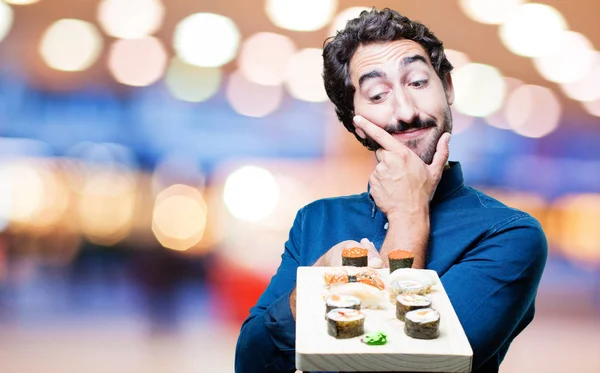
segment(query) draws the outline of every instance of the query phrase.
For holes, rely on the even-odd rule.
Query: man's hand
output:
[[[333,267],[338,266],[342,266],[342,253],[345,248],[362,247],[368,250],[368,266],[374,268],[382,268],[383,262],[379,253],[374,246],[372,242],[365,238],[363,238],[360,242],[349,240],[340,242],[332,247],[322,256],[317,260],[313,266],[329,266]]]
[[[358,133],[362,132],[376,141],[382,147],[375,152],[379,162],[370,178],[370,192],[377,205],[390,221],[396,216],[409,216],[424,210],[428,210],[428,206],[433,196],[442,174],[449,155],[448,144],[450,137],[450,133],[444,133],[439,139],[434,157],[431,165],[425,164],[417,154],[407,147],[396,140],[388,132],[364,118],[357,115],[354,120]]]
[[[400,249],[412,252],[415,257],[413,268],[425,268],[427,245],[430,229],[429,224],[429,204],[440,180],[449,155],[448,145],[450,137],[450,133],[444,133],[439,139],[434,157],[430,165],[425,164],[419,156],[410,149],[396,140],[386,131],[362,117],[357,116],[354,121],[359,135],[367,135],[374,139],[382,147],[375,152],[379,162],[370,178],[370,193],[377,205],[387,217],[389,225],[384,242],[380,251],[385,266],[389,265],[387,255],[391,250]]]

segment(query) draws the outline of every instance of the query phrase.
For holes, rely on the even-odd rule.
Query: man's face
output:
[[[350,78],[356,90],[354,97],[355,114],[362,116],[389,132],[395,139],[411,149],[427,164],[431,164],[439,139],[444,132],[452,132],[452,118],[450,108],[454,98],[452,83],[449,77],[445,89],[434,69],[427,54],[421,45],[411,40],[402,39],[396,41],[362,45],[357,49],[350,62]],[[366,137],[367,145],[375,149],[380,147],[373,139]]]

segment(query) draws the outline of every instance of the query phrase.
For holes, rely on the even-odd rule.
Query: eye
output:
[[[381,93],[370,97],[370,100],[374,102],[380,101],[383,97],[384,95],[385,94]]]
[[[409,84],[411,86],[417,88],[421,88],[425,86],[428,82],[427,78],[422,80],[414,81]]]

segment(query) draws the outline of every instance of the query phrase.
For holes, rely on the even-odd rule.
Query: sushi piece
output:
[[[426,296],[411,294],[401,294],[397,296],[396,309],[396,315],[399,320],[405,321],[405,316],[407,312],[413,311],[418,309],[427,308],[431,307],[431,302]]]
[[[391,272],[388,279],[389,283],[391,283],[399,281],[403,281],[407,280],[420,282],[424,287],[427,294],[430,290],[437,282],[436,276],[434,275],[434,271],[430,270],[417,269],[411,268],[402,268],[395,270],[392,274]]]
[[[417,310],[408,312],[405,316],[405,326],[404,331],[409,337],[417,339],[436,339],[439,335],[439,329],[440,317],[439,312],[431,308],[424,308]]]
[[[360,247],[353,247],[351,248],[347,248],[343,250],[342,255],[342,266],[368,267],[368,250],[364,248]]]
[[[414,260],[414,256],[411,252],[397,249],[399,250],[394,250],[389,253],[388,256],[390,272],[391,273],[398,269],[403,268],[411,268],[413,264]]]
[[[339,308],[344,308],[351,309],[360,310],[361,305],[361,301],[359,298],[352,295],[338,294],[330,294],[326,299],[326,314],[330,312],[332,309]]]
[[[342,308],[337,308],[328,312],[327,316],[328,334],[338,339],[344,339],[356,337],[364,334],[364,325],[365,315],[358,310]]]
[[[402,280],[398,281],[395,281],[390,284],[388,288],[389,298],[391,303],[396,304],[397,298],[400,294],[411,294],[424,295],[427,293],[427,289],[421,282],[412,280]]]
[[[345,266],[347,267],[341,267],[335,268],[325,273],[324,278],[326,287],[328,288],[333,284],[357,282],[373,286],[381,290],[385,288],[385,283],[383,279],[374,269],[366,267],[356,268],[358,267]]]
[[[361,303],[361,308],[378,309],[387,309],[389,303],[386,298],[386,292],[375,287],[361,283],[344,283],[342,284],[335,284],[330,287],[330,295],[336,294],[339,295],[351,295],[360,299]]]

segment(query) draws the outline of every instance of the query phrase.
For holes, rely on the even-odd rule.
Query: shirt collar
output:
[[[449,167],[444,170],[431,202],[431,206],[435,206],[447,198],[454,193],[464,185],[464,180],[461,166],[459,162],[452,161],[448,162]],[[374,218],[377,212],[381,212],[370,194],[370,185],[368,182],[367,189],[367,195],[371,205],[371,217]]]

